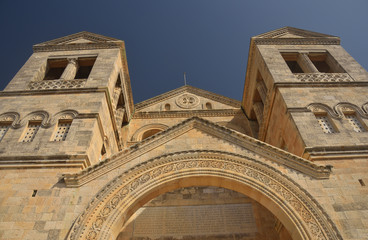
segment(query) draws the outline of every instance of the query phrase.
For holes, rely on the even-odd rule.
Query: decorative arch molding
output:
[[[363,111],[364,107],[364,104],[362,108],[362,109],[357,106],[353,104],[347,102],[343,102],[338,104],[334,107],[334,109],[340,116],[344,116],[344,112],[350,112],[358,114],[362,117],[364,118],[368,118],[368,114]]]
[[[240,192],[258,201],[272,212],[283,224],[287,228],[293,239],[330,239],[342,239],[335,225],[314,198],[294,181],[278,170],[261,161],[248,157],[226,152],[197,150],[193,151],[179,152],[160,156],[132,168],[118,176],[101,189],[90,202],[84,211],[76,220],[68,236],[68,240],[86,239],[90,240],[99,239],[107,239],[112,240],[116,238],[124,224],[137,209],[153,198],[168,191],[183,187],[206,185],[222,187]]]
[[[365,114],[368,114],[368,102],[364,104],[363,103],[362,109],[364,110]]]
[[[307,108],[314,113],[325,113],[329,114],[332,118],[339,119],[340,119],[344,116],[342,115],[341,115],[337,112],[335,112],[335,110],[331,108],[327,105],[322,103],[312,103],[308,105]]]
[[[168,126],[163,124],[159,124],[157,123],[155,124],[149,124],[142,127],[137,130],[133,135],[131,139],[132,143],[133,142],[141,141],[142,139],[143,134],[148,131],[154,129],[158,129],[162,131],[168,129]]]
[[[16,112],[5,112],[7,113],[0,114],[0,121],[5,122],[11,122],[11,126],[14,128],[19,128],[20,126],[20,114]]]
[[[59,112],[53,115],[52,119],[51,120],[50,125],[52,125],[56,124],[59,119],[71,120],[78,116],[79,113],[75,110],[68,109]]]
[[[49,113],[41,110],[42,111],[35,111],[28,114],[23,118],[21,120],[19,126],[20,127],[24,126],[29,121],[41,121],[41,126],[45,128],[47,128],[51,126],[50,121]]]

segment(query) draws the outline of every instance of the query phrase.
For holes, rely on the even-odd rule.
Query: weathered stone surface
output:
[[[34,53],[0,95],[0,239],[185,239],[365,239],[368,234],[368,176],[368,141],[367,130],[368,118],[367,91],[368,74],[340,45],[337,37],[286,27],[252,38],[243,102],[239,102],[207,91],[188,86],[182,87],[137,104],[133,103],[123,41],[90,33],[83,32],[35,45]],[[76,59],[61,79],[43,80],[55,59],[64,62],[68,59]],[[74,79],[84,58],[94,58],[90,75],[84,79]],[[317,115],[327,116],[336,133],[324,133],[316,118]],[[305,73],[294,73],[285,61],[293,61],[294,57]],[[29,142],[22,141],[27,134],[34,134]],[[72,122],[67,130],[58,124]],[[55,138],[55,134],[66,134],[65,138]],[[29,125],[36,125],[37,131],[28,129]],[[352,125],[355,121],[361,128]]]

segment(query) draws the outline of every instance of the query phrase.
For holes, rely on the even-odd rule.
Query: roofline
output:
[[[210,98],[213,100],[236,107],[240,108],[241,102],[237,100],[218,94],[205,90],[188,85],[186,85],[175,89],[159,95],[143,101],[134,105],[136,110],[137,111],[145,107],[150,106],[158,102],[169,98],[178,95],[186,90],[190,92],[190,91],[204,97]]]
[[[340,38],[336,36],[320,33],[302,29],[301,29],[288,26],[260,34],[252,37],[251,39],[251,43],[253,42],[257,44],[268,45],[327,45],[340,45]],[[302,38],[280,38],[276,37],[285,33],[292,33],[299,34]]]
[[[69,35],[51,40],[33,45],[34,52],[60,51],[77,50],[102,49],[111,48],[120,48],[124,47],[123,41],[118,39],[104,36],[99,34],[93,33],[86,31],[79,32]],[[82,37],[92,40],[95,40],[95,42],[87,43],[65,44],[59,44],[61,43],[69,41],[73,39],[79,38]]]

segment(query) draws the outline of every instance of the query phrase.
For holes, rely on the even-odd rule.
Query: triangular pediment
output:
[[[35,51],[40,51],[61,50],[85,49],[96,48],[101,48],[122,47],[123,41],[113,38],[85,31],[73,34],[41,43],[34,45],[33,47]]]
[[[282,28],[271,31],[255,36],[253,37],[256,38],[305,38],[320,38],[331,37],[335,37],[335,36],[319,33],[301,29],[291,27],[287,26]]]
[[[210,108],[212,110],[235,109],[240,109],[240,101],[235,100],[227,97],[204,90],[190,86],[186,85],[181,87],[157,96],[153,98],[146,100],[135,105],[136,112],[144,112],[167,111],[186,111],[201,110]],[[166,109],[164,108],[169,105]]]
[[[287,43],[294,44],[303,44],[301,43],[308,44],[339,44],[340,40],[338,37],[330,35],[320,33],[306,30],[290,27],[285,27],[268,32],[252,37],[252,39],[258,44],[289,44]]]
[[[71,40],[71,41],[59,43],[60,44],[74,44],[89,43],[94,43],[96,42],[82,37],[80,38]]]
[[[298,35],[290,33],[287,33],[280,35],[275,38],[303,38],[303,36]]]
[[[270,145],[238,132],[197,117],[192,117],[168,129],[151,136],[103,161],[80,172],[75,174],[65,174],[65,182],[69,187],[78,186],[104,175],[116,169],[124,170],[132,166],[143,164],[148,161],[161,156],[163,154],[179,154],[185,152],[205,151],[216,152],[221,152],[256,159],[262,162],[272,162],[296,170],[313,177],[320,178],[328,178],[330,171],[329,167],[318,166],[310,161],[296,156]]]

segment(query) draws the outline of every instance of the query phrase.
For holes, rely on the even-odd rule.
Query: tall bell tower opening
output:
[[[7,161],[7,167],[21,167],[32,162],[32,167],[64,167],[79,170],[95,164],[124,148],[121,127],[130,120],[133,110],[133,103],[124,45],[123,41],[87,32],[82,32],[35,45],[33,54],[7,86],[0,96],[2,113],[0,117],[0,123],[3,128],[2,133],[0,158]],[[27,156],[27,161],[18,161],[22,156]],[[105,149],[103,155],[101,149]]]
[[[368,130],[367,96],[368,92],[367,82],[368,74],[340,45],[340,39],[334,36],[307,31],[289,27],[286,27],[256,36],[251,38],[250,50],[242,106],[247,116],[254,124],[253,135],[261,140],[300,156],[313,160],[320,160],[336,158],[348,158],[352,156],[367,157],[367,139],[364,132]]]

